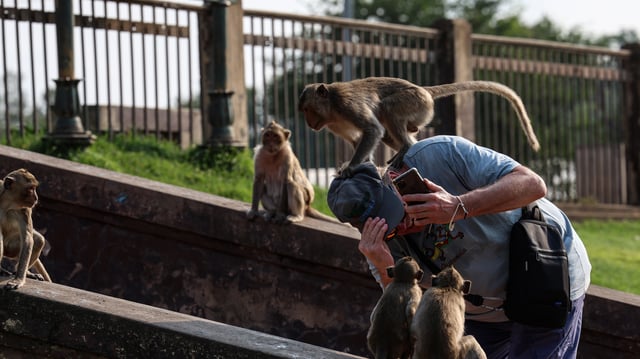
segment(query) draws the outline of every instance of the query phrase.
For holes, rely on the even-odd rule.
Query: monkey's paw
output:
[[[251,221],[255,219],[259,214],[259,212],[260,211],[251,209],[246,212],[246,218]]]
[[[45,281],[44,277],[41,274],[37,273],[33,273],[29,271],[28,271],[26,275],[27,277],[28,278],[37,280],[41,281]]]
[[[4,288],[7,290],[15,290],[19,288],[23,285],[25,281],[24,280],[12,279],[7,282]]]

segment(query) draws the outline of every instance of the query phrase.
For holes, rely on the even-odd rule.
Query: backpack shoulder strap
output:
[[[543,216],[538,206],[537,201],[534,201],[523,207],[522,208],[522,215],[521,219],[529,219],[533,220],[542,221],[544,220]]]

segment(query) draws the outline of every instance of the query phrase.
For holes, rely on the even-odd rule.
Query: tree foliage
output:
[[[523,6],[517,4],[512,0],[354,0],[354,17],[359,19],[425,27],[429,27],[437,20],[444,18],[465,18],[471,25],[474,33],[538,39],[618,48],[624,43],[639,42],[639,35],[632,29],[623,29],[615,34],[609,34],[594,36],[577,27],[566,30],[546,16],[531,24],[526,24],[520,15]],[[332,0],[324,3],[326,15],[339,16],[343,14],[343,5],[346,0]]]

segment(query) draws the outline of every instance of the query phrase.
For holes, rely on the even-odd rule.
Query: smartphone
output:
[[[408,194],[423,193],[428,193],[430,192],[423,180],[417,169],[414,167],[403,173],[394,179],[393,182],[398,191],[402,195]],[[411,205],[415,203],[407,203]]]

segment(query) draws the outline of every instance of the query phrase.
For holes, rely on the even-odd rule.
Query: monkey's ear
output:
[[[327,97],[329,92],[329,91],[325,84],[320,84],[316,90],[316,94],[321,97]]]
[[[386,268],[387,272],[387,276],[390,278],[394,278],[394,267],[392,266]]]
[[[424,273],[424,271],[422,270],[418,270],[415,275],[415,279],[418,281],[421,281],[423,277]]]
[[[290,130],[286,129],[283,130],[283,131],[285,138],[285,140],[288,140],[290,138],[291,132]]]
[[[15,182],[15,178],[11,177],[6,177],[3,184],[5,189],[10,189],[11,185]]]

